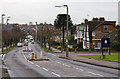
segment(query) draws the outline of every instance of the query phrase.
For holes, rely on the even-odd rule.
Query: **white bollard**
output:
[[[42,59],[42,50],[40,53],[40,59]]]

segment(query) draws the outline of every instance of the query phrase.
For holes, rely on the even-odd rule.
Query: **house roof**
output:
[[[99,26],[104,25],[111,25],[115,28],[117,29],[118,28],[114,26],[109,22],[115,22],[113,21],[105,21],[100,23],[92,29],[90,30],[92,31],[99,27]]]

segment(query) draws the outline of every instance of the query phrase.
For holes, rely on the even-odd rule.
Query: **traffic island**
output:
[[[33,52],[33,50],[23,50],[23,52]]]
[[[49,59],[39,58],[41,59],[27,59],[30,61],[49,61]]]

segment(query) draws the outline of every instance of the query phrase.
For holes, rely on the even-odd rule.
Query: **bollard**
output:
[[[42,50],[40,53],[40,59],[42,59]]]
[[[35,59],[35,53],[33,52],[30,54],[32,55],[32,59]]]
[[[26,48],[23,49],[26,50]]]

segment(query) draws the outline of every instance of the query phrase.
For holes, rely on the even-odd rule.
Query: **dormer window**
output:
[[[108,26],[104,26],[104,30],[108,30]]]

